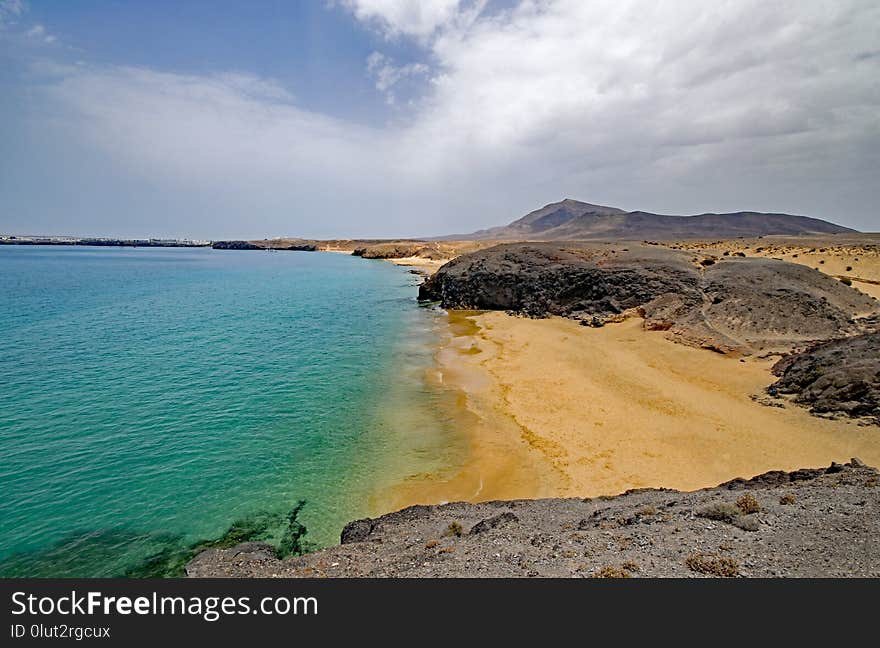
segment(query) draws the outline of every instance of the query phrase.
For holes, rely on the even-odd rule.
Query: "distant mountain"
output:
[[[700,238],[728,238],[740,236],[823,234],[831,234],[857,231],[819,219],[802,216],[776,213],[740,212],[719,214],[711,213],[689,216],[655,214],[642,211],[629,212],[616,208],[565,199],[538,209],[507,225],[478,231],[471,234],[443,237],[447,239],[485,240],[570,240],[609,239],[630,240]]]

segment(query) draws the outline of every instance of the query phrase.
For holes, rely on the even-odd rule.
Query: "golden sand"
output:
[[[872,465],[880,465],[880,428],[847,421],[821,419],[795,404],[780,408],[759,404],[750,398],[775,380],[769,370],[773,360],[740,360],[670,342],[662,332],[643,331],[641,319],[632,319],[593,330],[566,319],[533,320],[494,313],[450,313],[451,337],[438,356],[437,383],[460,391],[460,404],[468,411],[469,452],[462,469],[446,477],[419,475],[394,488],[385,503],[389,510],[416,503],[614,494],[637,487],[665,487],[688,490],[712,486],[735,477],[749,477],[770,470],[822,466],[856,456]]]
[[[399,266],[410,267],[419,270],[426,275],[430,275],[450,260],[446,259],[439,260],[416,256],[410,257],[406,257],[390,258],[385,260]]]

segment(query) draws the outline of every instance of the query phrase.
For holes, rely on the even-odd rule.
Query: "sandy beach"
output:
[[[389,497],[391,508],[417,503],[551,497],[585,497],[620,493],[630,488],[661,487],[689,490],[712,486],[735,477],[750,477],[769,470],[825,465],[857,456],[871,465],[880,465],[880,430],[850,421],[817,418],[800,406],[770,407],[751,400],[775,379],[769,372],[774,360],[737,359],[671,342],[660,332],[643,330],[640,318],[594,329],[560,318],[538,320],[510,316],[501,312],[474,313],[454,312],[449,315],[450,335],[439,354],[436,375],[430,378],[440,385],[460,391],[460,405],[466,409],[470,449],[466,463],[451,477],[417,475],[395,488]]]
[[[433,259],[417,256],[412,256],[408,257],[392,258],[385,260],[401,267],[407,267],[418,271],[425,276],[429,276],[448,261],[448,259]]]

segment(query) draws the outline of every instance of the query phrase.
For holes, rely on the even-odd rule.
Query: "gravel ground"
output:
[[[880,473],[855,459],[851,463],[785,473],[777,470],[748,480],[738,479],[713,488],[690,492],[648,489],[603,498],[529,500],[411,507],[389,515],[349,523],[341,535],[343,544],[300,557],[277,560],[270,545],[249,543],[229,549],[204,551],[187,565],[190,577],[751,577],[880,577]]]

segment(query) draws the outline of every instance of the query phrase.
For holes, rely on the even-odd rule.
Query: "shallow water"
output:
[[[423,378],[432,361],[437,315],[415,306],[416,279],[391,264],[335,254],[284,252],[0,246],[0,343],[0,575],[100,576],[122,573],[156,551],[220,536],[237,519],[288,511],[300,498],[308,501],[299,518],[308,528],[307,539],[320,545],[335,543],[345,521],[381,510],[382,490],[411,474],[440,471],[455,462],[461,445],[444,420],[445,394],[427,385]]]

